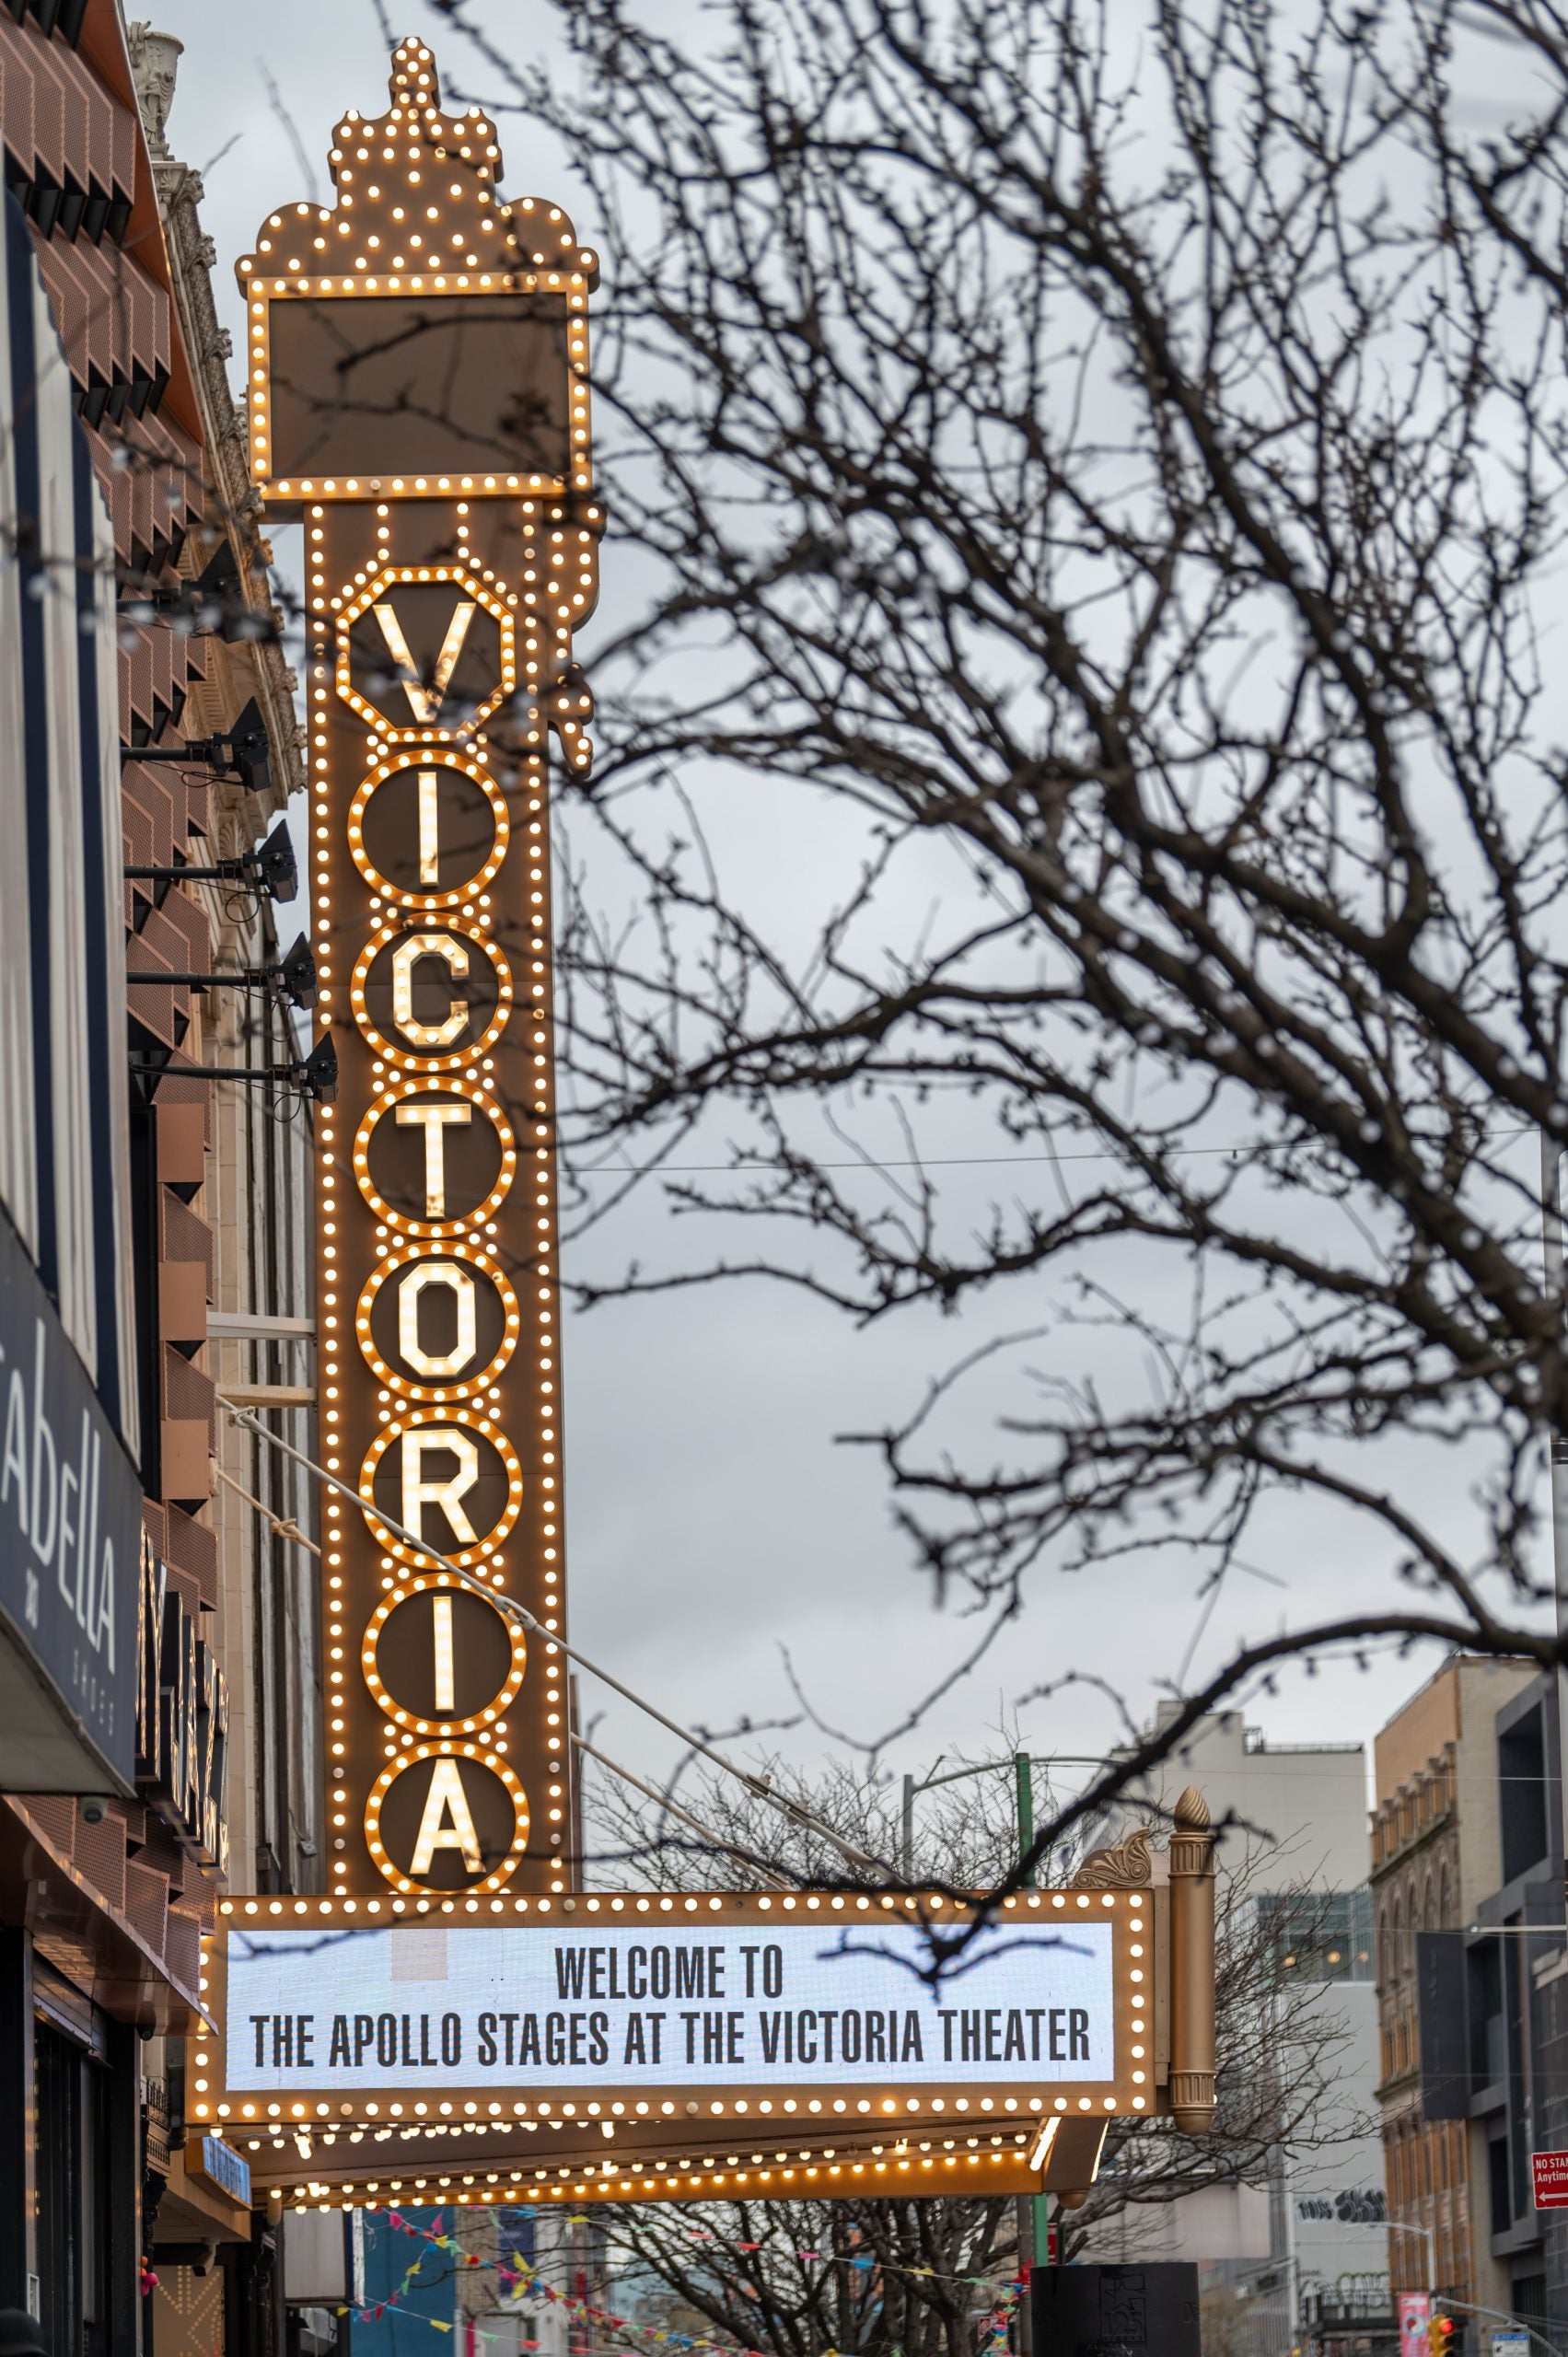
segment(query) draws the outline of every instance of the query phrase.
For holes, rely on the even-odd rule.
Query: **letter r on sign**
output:
[[[421,1540],[424,1538],[424,1509],[426,1504],[437,1506],[444,1513],[458,1545],[478,1545],[478,1536],[460,1501],[477,1486],[479,1476],[478,1448],[472,1437],[459,1427],[424,1426],[405,1431],[401,1442],[401,1520]],[[459,1461],[457,1472],[440,1478],[427,1477],[424,1466],[426,1455],[455,1456]]]

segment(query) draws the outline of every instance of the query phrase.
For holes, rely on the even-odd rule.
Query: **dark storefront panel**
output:
[[[141,2231],[139,2045],[133,2033],[87,2007],[86,2041],[52,2017],[75,2010],[69,2003],[53,2006],[46,1967],[33,1986],[32,2079],[35,2119],[36,2253],[39,2316],[49,2357],[113,2357],[135,2346]]]
[[[38,2140],[38,2251],[44,2338],[54,2357],[96,2357],[107,2348],[108,2188],[104,2162],[106,2091],[103,2068],[59,2031],[41,2022],[35,2042]]]
[[[0,636],[0,825],[8,849],[0,879],[0,1791],[129,1793],[133,1772],[134,1599],[142,1488],[125,1445],[136,1427],[129,1240],[128,1095],[112,545],[110,525],[23,212],[8,190],[0,203],[0,392],[11,428],[0,463],[0,511],[16,573],[16,629]],[[78,586],[61,594],[50,560]]]
[[[0,1790],[130,1792],[134,1771],[137,1603],[142,1527],[141,1483],[13,1228],[0,1213]]]

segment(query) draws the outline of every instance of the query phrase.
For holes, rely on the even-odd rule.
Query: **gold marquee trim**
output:
[[[269,215],[253,251],[237,264],[248,297],[250,471],[263,496],[357,498],[386,489],[403,496],[511,495],[590,488],[586,301],[598,278],[597,255],[580,244],[563,209],[532,196],[504,202],[495,186],[501,155],[494,123],[476,107],[457,117],[443,112],[434,56],[424,41],[405,38],[393,52],[388,112],[368,118],[351,108],[338,122],[329,157],[337,201],[331,207],[299,201]],[[399,294],[436,295],[559,292],[569,314],[568,354],[575,384],[570,411],[571,479],[502,470],[366,478],[327,476],[274,479],[270,444],[270,305],[274,300]]]
[[[1151,1894],[1054,1889],[1009,1895],[998,1910],[998,1922],[1095,1915],[1113,1926],[1114,2080],[1073,2083],[1069,2093],[1000,2074],[992,2087],[939,2080],[912,2095],[903,2081],[865,2082],[850,2092],[805,2070],[792,2087],[711,2084],[699,2071],[679,2090],[643,2090],[628,2081],[505,2099],[484,2085],[454,2086],[428,2097],[392,2089],[345,2092],[330,2098],[311,2091],[250,2092],[224,2085],[223,2066],[227,2004],[226,1933],[246,1928],[346,1930],[470,1923],[563,1930],[650,1919],[668,1929],[716,1918],[760,1927],[795,1917],[862,1920],[895,1915],[951,1930],[974,1918],[978,1903],[936,1892],[898,1894],[720,1892],[676,1895],[651,1893],[531,1894],[486,1884],[451,1896],[427,1892],[401,1881],[394,1897],[225,1898],[202,1945],[201,1990],[217,2027],[198,2050],[191,2117],[227,2134],[373,2131],[475,2131],[568,2122],[645,2130],[700,2110],[715,2136],[830,2133],[840,2114],[843,2133],[947,2114],[947,2128],[964,2131],[1005,2124],[998,2114],[1035,2119],[1037,2133],[1051,2121],[1156,2114],[1161,2108],[1156,1986],[1160,1933]],[[420,1758],[465,1748],[439,1739],[417,1750]]]

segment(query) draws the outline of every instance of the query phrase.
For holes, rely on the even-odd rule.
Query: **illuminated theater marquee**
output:
[[[335,202],[273,212],[244,261],[251,479],[265,503],[301,521],[306,559],[310,865],[320,1031],[336,1048],[338,1098],[315,1113],[319,1455],[341,1489],[322,1501],[327,1893],[225,1897],[202,1937],[201,1990],[212,2028],[188,2050],[186,2116],[197,2136],[228,2136],[256,2182],[296,2200],[704,2199],[727,2186],[769,2199],[829,2189],[996,2192],[1091,2185],[1109,2118],[1167,2115],[1195,2134],[1214,2116],[1213,1831],[1201,1794],[1179,1796],[1156,1879],[1146,1829],[1085,1861],[1072,1889],[1003,1893],[954,1968],[932,1986],[930,1929],[952,1931],[970,1903],[946,1892],[611,1893],[574,1889],[558,1301],[548,753],[585,772],[592,710],[574,644],[594,605],[601,519],[589,458],[587,306],[596,263],[558,206],[498,196],[499,146],[482,114],[444,114],[429,50],[409,39],[394,51],[388,112],[340,120],[331,157]]]
[[[430,52],[408,40],[394,52],[389,112],[336,125],[332,207],[298,203],[271,216],[240,270],[249,312],[251,473],[265,500],[302,517],[308,562],[312,863],[321,1025],[339,1054],[339,1099],[317,1122],[321,1447],[326,1467],[357,1492],[360,1508],[331,1500],[323,1543],[329,1687],[326,1740],[331,1888],[340,1894],[564,1889],[570,1779],[563,1657],[486,1599],[511,1598],[564,1634],[546,753],[552,730],[571,768],[587,766],[589,701],[573,659],[574,633],[595,602],[598,528],[588,448],[587,305],[594,264],[558,207],[497,196],[498,145],[483,115],[444,115]]]
[[[671,2090],[712,2111],[794,2112],[811,2095],[837,2097],[836,2111],[1007,2112],[1100,2117],[1156,2109],[1156,1954],[1161,1944],[1151,1892],[1031,1894],[1028,1912],[979,1926],[957,1969],[933,1982],[927,1926],[871,1898],[708,1894],[689,1905],[638,1894],[435,1910],[429,1903],[229,1900],[203,1946],[204,1998],[221,2028],[218,2055],[203,2049],[197,2116],[238,2131],[273,2120],[396,2120],[428,2109],[549,2114],[552,2098],[611,2100],[635,2117],[678,2112]],[[944,1929],[963,1913],[947,1903]]]

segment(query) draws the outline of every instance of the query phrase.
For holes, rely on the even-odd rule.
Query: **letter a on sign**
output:
[[[484,1869],[478,1839],[457,1759],[444,1756],[436,1759],[409,1873],[415,1878],[428,1874],[437,1850],[458,1850],[469,1873],[478,1875]]]

